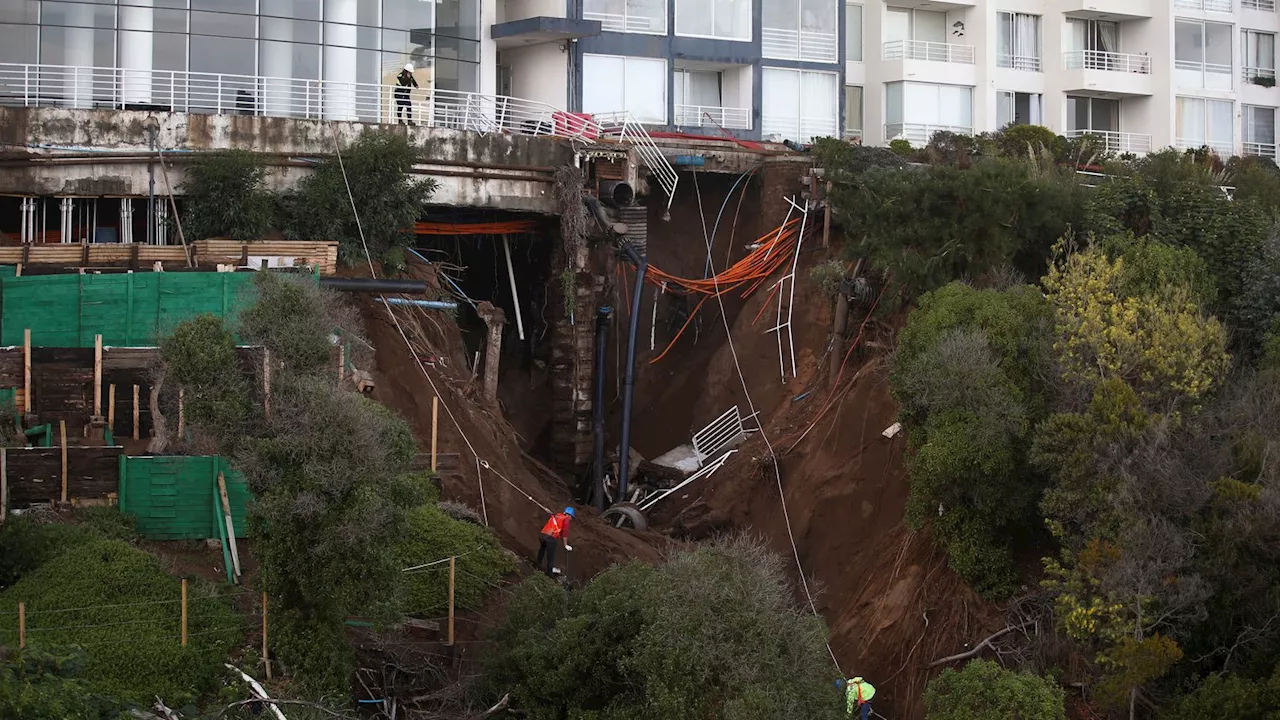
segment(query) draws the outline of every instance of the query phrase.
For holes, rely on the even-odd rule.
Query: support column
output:
[[[61,198],[60,209],[60,243],[70,243],[75,241],[72,236],[74,215],[73,216],[74,204],[73,198],[68,197]]]
[[[125,105],[147,105],[152,103],[152,79],[154,48],[154,17],[153,0],[131,0],[131,5],[122,5],[119,9],[120,17],[119,50],[120,66],[122,70],[122,98]]]
[[[357,67],[357,0],[327,0],[324,4],[324,53],[322,94],[325,120],[353,121],[357,119],[356,95]]]
[[[121,198],[120,223],[120,234],[118,241],[122,244],[129,244],[133,243],[133,200],[130,198]]]
[[[483,383],[485,399],[489,402],[496,403],[503,326],[506,324],[504,311],[485,300],[477,306],[477,313],[484,321],[488,329],[488,338],[486,344],[486,354]]]
[[[284,41],[292,40],[292,24],[286,24],[280,31],[286,35],[274,41],[262,41],[262,62],[259,73],[263,78],[263,111],[264,115],[290,116],[293,105],[291,94],[293,66],[292,47]],[[292,11],[292,2],[285,0],[287,10]]]

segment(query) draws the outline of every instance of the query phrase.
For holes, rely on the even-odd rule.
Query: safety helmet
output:
[[[404,65],[404,70],[411,73],[414,72],[414,67],[412,63],[411,63]]]
[[[576,517],[575,511],[573,507],[566,507],[563,513],[571,517]]]
[[[839,678],[835,680],[836,689],[843,689],[845,685],[845,681],[843,678]]]

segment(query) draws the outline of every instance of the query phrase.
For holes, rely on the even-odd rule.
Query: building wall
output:
[[[519,98],[546,103],[558,108],[569,107],[567,76],[568,62],[572,52],[566,43],[544,43],[525,47],[502,50],[502,64],[510,69],[512,93]]]

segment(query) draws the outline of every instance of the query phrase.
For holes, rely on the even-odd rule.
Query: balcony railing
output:
[[[172,71],[0,63],[0,105],[49,106],[89,109],[130,109],[208,114],[254,115],[374,123],[393,123],[402,120],[427,126],[481,132],[592,138],[602,134],[598,125],[592,120],[563,112],[548,104],[517,98],[438,89],[413,90],[399,98],[391,85]]]
[[[1176,147],[1185,150],[1198,150],[1206,146],[1225,158],[1234,154],[1234,142],[1210,141],[1199,139],[1184,138],[1178,137],[1175,142]]]
[[[603,31],[625,33],[660,34],[666,34],[666,24],[665,17],[652,17],[635,14],[620,14],[583,11],[583,19],[590,21],[599,21]]]
[[[835,117],[828,118],[784,116],[765,113],[762,118],[762,135],[766,138],[775,135],[798,142],[808,142],[817,137],[838,137],[838,125]]]
[[[1242,68],[1242,78],[1246,82],[1271,87],[1275,86],[1277,77],[1276,68],[1246,67]]]
[[[933,135],[939,132],[948,132],[969,135],[973,133],[973,128],[968,126],[959,126],[907,123],[893,123],[885,125],[886,140],[903,139],[909,141],[912,145],[921,146],[928,144]]]
[[[1214,12],[1231,13],[1233,11],[1232,4],[1232,0],[1175,0],[1174,5],[1175,9],[1196,10],[1200,10]]]
[[[812,62],[823,62],[834,63],[837,59],[837,34],[803,30],[799,31],[764,27],[761,32],[763,57],[771,59],[796,60]]]
[[[1197,87],[1209,89],[1232,90],[1233,71],[1232,66],[1228,64],[1206,63],[1174,60],[1175,82],[1184,87]]]
[[[1146,55],[1089,50],[1079,50],[1065,53],[1064,60],[1066,69],[1084,69],[1141,74],[1150,74],[1151,70],[1150,57]]]
[[[1106,152],[1121,154],[1146,154],[1151,151],[1152,143],[1152,135],[1114,131],[1086,130],[1070,130],[1064,133],[1064,137],[1070,138],[1095,137],[1103,143]]]
[[[973,46],[910,40],[898,40],[884,43],[884,60],[902,59],[965,64],[974,64],[975,50]]]
[[[1241,0],[1241,7],[1244,9],[1258,10],[1263,11],[1274,12],[1276,8],[1276,4],[1275,0]]]
[[[1242,145],[1242,153],[1247,156],[1265,157],[1273,160],[1277,159],[1277,144],[1273,142],[1269,143],[1249,142],[1245,141]]]
[[[750,109],[713,106],[689,105],[676,104],[675,109],[676,125],[687,127],[717,126],[729,129],[751,129]]]
[[[1000,55],[997,59],[997,63],[998,67],[1024,71],[1032,71],[1039,72],[1042,68],[1042,61],[1040,57],[1036,56],[1010,55]]]

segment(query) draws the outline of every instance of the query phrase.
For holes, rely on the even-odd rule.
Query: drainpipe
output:
[[[604,400],[606,358],[608,328],[612,314],[612,307],[603,306],[598,309],[595,336],[596,349],[595,366],[595,384],[593,402],[593,432],[594,438],[593,471],[593,490],[597,509],[601,511],[605,510],[604,475],[604,444],[605,438],[604,427],[605,423]]]
[[[459,303],[452,301],[428,300],[409,299],[393,297],[379,297],[378,301],[387,303],[393,305],[422,307],[422,308],[438,310],[455,311]]]
[[[621,249],[636,266],[636,276],[629,321],[626,367],[623,395],[623,410],[619,457],[618,498],[620,502],[626,500],[628,493],[631,417],[634,385],[636,340],[645,278],[647,270],[647,253],[637,251],[630,242],[624,242]]]

